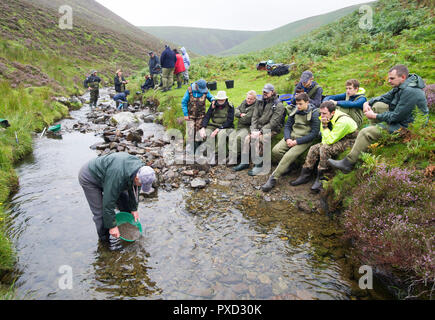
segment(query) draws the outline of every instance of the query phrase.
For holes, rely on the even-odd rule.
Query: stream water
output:
[[[199,191],[181,188],[172,192],[159,191],[157,196],[141,203],[139,213],[144,232],[141,238],[134,243],[123,242],[121,251],[112,251],[98,242],[92,215],[77,179],[78,172],[83,163],[95,157],[95,151],[90,150],[89,146],[103,139],[91,133],[66,132],[61,140],[35,137],[33,155],[16,168],[20,181],[20,190],[11,198],[9,235],[13,241],[18,255],[16,278],[17,297],[32,299],[270,299],[350,299],[353,283],[344,276],[340,256],[325,255],[323,249],[336,245],[339,250],[338,240],[324,234],[323,230],[335,230],[335,224],[325,216],[300,213],[287,202],[268,202],[239,195],[222,186],[214,185]],[[78,120],[85,121],[86,107],[71,113],[73,119],[62,121],[62,128],[71,128]],[[63,278],[62,266],[68,266],[72,272],[72,288],[62,289],[58,282]],[[148,130],[163,132],[163,127],[153,124],[143,124]]]

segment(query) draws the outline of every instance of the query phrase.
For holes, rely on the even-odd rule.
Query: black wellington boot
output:
[[[308,183],[311,177],[312,171],[312,169],[304,168],[303,167],[300,175],[296,180],[291,182],[290,184],[293,186],[297,186],[303,184]]]
[[[322,170],[318,170],[317,173],[316,179],[314,183],[311,188],[312,191],[318,193],[321,191],[322,187],[322,181],[324,178],[324,171]]]
[[[342,172],[346,174],[351,172],[353,170],[354,164],[352,164],[346,157],[342,160],[337,160],[329,159],[327,160],[328,164],[337,169],[341,170]]]
[[[277,181],[277,179],[271,175],[266,183],[261,187],[263,192],[268,192],[273,189],[276,185]]]

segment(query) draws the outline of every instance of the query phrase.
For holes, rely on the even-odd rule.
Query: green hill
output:
[[[138,27],[141,29],[159,38],[175,43],[179,46],[183,46],[190,51],[191,51],[200,55],[213,55],[234,47],[253,37],[263,33],[264,32],[213,29],[181,27],[171,27]]]
[[[320,27],[337,20],[358,9],[363,4],[348,7],[321,15],[310,17],[305,19],[290,23],[286,25],[270,31],[262,33],[250,38],[243,42],[225,51],[218,53],[223,56],[242,54],[268,48],[280,43],[296,38]]]

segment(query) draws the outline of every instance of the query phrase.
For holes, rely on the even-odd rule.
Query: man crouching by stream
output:
[[[139,199],[139,186],[145,194],[152,192],[152,184],[156,179],[155,172],[151,167],[145,166],[141,160],[134,156],[121,152],[107,155],[91,160],[82,167],[79,173],[79,182],[83,189],[93,215],[93,219],[96,226],[97,232],[100,240],[108,242],[111,236],[115,238],[120,238],[120,233],[116,224],[115,213],[116,206],[120,211],[129,212],[133,215],[136,221],[140,218],[137,211]]]

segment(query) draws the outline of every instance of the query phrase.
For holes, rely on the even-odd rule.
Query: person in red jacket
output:
[[[183,73],[186,69],[185,68],[184,61],[182,55],[180,54],[179,53],[177,49],[175,49],[173,50],[176,55],[176,62],[175,66],[174,73],[176,77],[177,83],[177,89],[180,89],[182,86],[182,79]]]

